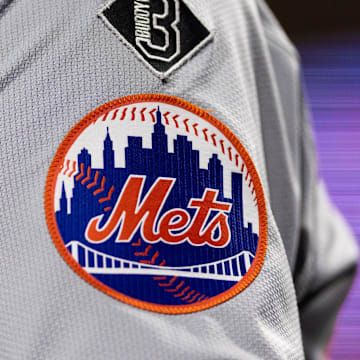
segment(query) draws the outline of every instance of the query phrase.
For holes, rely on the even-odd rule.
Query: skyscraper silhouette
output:
[[[69,215],[67,211],[67,201],[64,186],[60,200],[60,209],[56,214],[59,227],[63,237],[67,241],[76,239],[84,241],[84,233],[87,223],[92,217],[103,214],[105,220],[110,213],[103,210],[113,207],[129,175],[146,175],[142,198],[159,176],[177,179],[164,206],[163,211],[179,207],[186,209],[189,202],[192,198],[201,198],[206,188],[218,189],[218,201],[232,202],[232,208],[228,215],[232,241],[231,245],[235,253],[244,250],[251,251],[255,256],[259,234],[254,233],[252,224],[244,225],[243,202],[243,177],[241,173],[231,173],[232,198],[225,198],[223,186],[224,182],[223,166],[216,153],[209,158],[207,169],[200,168],[200,152],[192,148],[192,142],[185,136],[178,135],[174,141],[174,153],[168,153],[168,139],[162,119],[160,109],[158,108],[152,136],[152,148],[143,148],[142,137],[134,136],[128,136],[128,145],[125,149],[125,168],[115,168],[113,142],[108,127],[104,143],[103,154],[104,168],[91,168],[91,156],[86,148],[82,149],[78,156],[78,169],[83,168],[83,175],[78,173],[74,175],[74,185]],[[104,203],[98,200],[106,197],[111,187],[114,187],[112,197]],[[201,251],[195,247],[192,252]],[[188,246],[185,244],[180,244],[176,246]]]

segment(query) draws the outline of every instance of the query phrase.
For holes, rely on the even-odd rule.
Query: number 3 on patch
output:
[[[178,28],[178,24],[180,20],[179,0],[161,0],[163,4],[164,14],[154,14],[151,22],[149,10],[150,6],[148,2],[135,1],[134,7],[135,23],[135,36],[137,45],[149,59],[153,59],[168,62],[172,60],[178,55],[180,54],[180,32]],[[158,31],[164,45],[157,45],[152,43],[152,37],[150,31],[150,25],[148,31],[147,28],[152,21],[153,32]]]
[[[99,12],[99,16],[113,33],[120,39],[154,72],[162,78],[166,77],[175,69],[179,67],[198,50],[212,39],[212,35],[210,32],[185,4],[182,0],[112,0]]]

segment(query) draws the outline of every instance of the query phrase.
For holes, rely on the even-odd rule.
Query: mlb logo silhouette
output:
[[[264,195],[258,175],[248,154],[240,142],[227,127],[207,113],[186,101],[170,96],[148,94],[122,98],[102,106],[91,113],[72,129],[59,148],[49,171],[45,197],[46,215],[50,232],[57,248],[66,261],[80,276],[100,290],[122,301],[144,309],[166,313],[185,313],[205,309],[225,301],[246,288],[255,278],[262,266],[266,249],[267,225]]]

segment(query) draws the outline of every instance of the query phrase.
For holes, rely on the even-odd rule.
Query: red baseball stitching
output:
[[[150,112],[149,110],[149,114],[150,114],[152,118],[152,122],[155,123],[156,121],[156,119],[154,113],[156,110],[156,108],[152,109]]]
[[[97,201],[100,203],[111,200],[111,197],[114,190],[115,189],[114,186],[112,186],[109,191],[107,197],[102,198]]]
[[[236,167],[238,167],[239,163],[239,155],[237,152],[235,155]]]
[[[156,259],[158,258],[159,254],[159,253],[157,250],[156,253],[152,256],[151,260],[140,260],[140,263],[150,264],[154,264]]]
[[[195,299],[201,294],[198,292],[190,299],[186,301],[189,303],[191,303],[195,301]]]
[[[176,292],[184,285],[184,281],[182,281],[173,289],[167,289],[164,291],[169,292]]]
[[[105,176],[103,176],[101,182],[101,187],[94,191],[93,194],[94,195],[96,195],[104,191],[105,182],[106,180]]]
[[[134,255],[137,256],[148,256],[148,253],[152,247],[151,245],[148,245],[145,250],[144,252],[135,252]],[[140,239],[139,239],[140,241],[142,240]]]
[[[176,128],[179,128],[179,125],[177,119],[179,117],[178,113],[177,115],[173,116],[173,120],[175,124]]]
[[[184,123],[186,132],[189,132],[189,128],[188,123],[189,119],[187,118],[188,119],[184,119],[183,122]]]
[[[73,163],[72,170],[68,175],[69,179],[76,171],[76,163],[77,162],[73,161],[72,165]]]
[[[109,112],[108,112],[103,116],[102,121],[105,121],[106,120],[108,115],[109,115]]]
[[[181,300],[187,300],[194,292],[195,294],[195,290],[191,290],[187,295],[181,298]]]
[[[164,113],[163,116],[165,119],[166,125],[169,125],[169,121],[167,116],[171,113],[168,111]]]
[[[122,113],[122,115],[120,119],[120,120],[124,120],[126,115],[127,109],[129,108],[125,107]]]
[[[80,173],[76,174],[75,178],[74,176],[75,181],[79,182],[81,180],[80,184],[83,185],[91,179],[91,168],[92,167],[88,166],[86,172],[87,174],[85,178],[83,178],[85,174],[84,171],[84,164],[80,162]],[[98,199],[98,202],[101,203],[111,200],[111,197],[114,190],[114,187],[112,186],[108,193],[107,197],[105,197]],[[85,186],[88,190],[89,189],[97,185],[98,175],[99,177],[99,171],[96,171],[94,177],[93,182]],[[105,177],[103,177],[102,180],[101,187],[93,192],[93,196],[95,196],[100,193],[104,190],[105,181]],[[103,209],[104,213],[112,209],[112,206],[108,206]],[[76,162],[73,162],[73,168],[74,170],[76,166]]]
[[[206,128],[205,128],[203,130],[204,137],[206,142],[207,141],[208,143],[208,137],[207,133],[208,129]]]
[[[215,141],[216,134],[212,134],[211,137],[213,141],[213,145],[216,146],[217,146],[216,139]]]
[[[141,246],[141,238],[139,238],[137,242],[134,242],[130,244],[133,246]]]
[[[195,134],[195,136],[198,136],[198,132],[197,128],[199,124],[197,123],[196,123],[191,126],[193,127]]]
[[[101,203],[112,200],[111,199],[112,195],[115,189],[113,185],[109,190],[107,196],[98,199],[98,202]],[[93,192],[94,197],[95,196],[103,192],[104,190],[106,179],[103,175],[102,179],[100,188],[99,188]],[[82,178],[81,184],[83,185],[88,181],[90,180],[91,176],[91,168],[89,165],[87,168],[87,175],[83,180]],[[89,189],[94,186],[97,185],[98,176],[100,171],[96,171],[94,178],[94,181],[86,186],[88,190]],[[82,162],[80,165],[81,173],[75,177],[75,180],[78,181],[85,175],[84,172],[84,165]],[[109,207],[105,207],[103,211],[109,211]]]
[[[84,173],[84,165],[82,162],[80,165],[80,169],[81,173],[80,171],[79,175],[76,176],[75,179],[77,181],[81,178],[83,177]]]
[[[114,112],[112,117],[111,120],[115,120],[116,117],[119,110],[120,109],[116,109]]]
[[[232,152],[231,154],[232,147],[228,147],[229,160],[232,161]]]
[[[135,119],[135,115],[136,107],[134,107],[131,112],[132,115],[131,120],[134,121]]]
[[[173,295],[173,296],[177,298],[178,297],[182,296],[191,288],[188,286],[184,288],[180,293]]]
[[[139,252],[134,252],[134,256],[146,257],[147,259],[139,259],[140,263],[151,264],[155,264],[156,259],[161,255],[157,250],[154,255],[153,254],[150,260],[148,260],[150,254],[149,254],[152,248],[152,245],[148,245],[145,249],[145,251]],[[182,279],[178,285],[174,288],[165,289],[166,292],[172,293],[175,298],[185,295],[185,293],[191,288],[188,286],[182,290],[181,289],[180,296],[178,293],[185,283]],[[158,286],[163,287],[170,287],[175,284],[175,283],[178,278],[177,276],[173,276],[172,278],[165,283],[164,282],[160,283],[158,282]],[[153,280],[158,281],[165,280],[169,278],[168,276],[152,276]],[[137,241],[130,244],[137,247],[141,245],[142,241],[139,237]],[[187,303],[191,303],[195,301],[196,297],[193,299],[189,299],[192,301],[185,299]],[[158,266],[164,266],[166,262],[164,259]],[[206,298],[204,294],[198,293],[202,298]],[[198,298],[197,301],[201,301]],[[196,290],[191,290],[194,292]]]
[[[67,171],[71,168],[69,168],[70,160],[69,159],[66,161],[65,170],[63,173],[63,175],[66,175]]]
[[[91,167],[89,165],[87,169],[87,174],[86,178],[84,178],[81,182],[82,185],[84,185],[90,178]]]
[[[89,189],[94,186],[97,185],[98,175],[99,175],[99,171],[96,171],[94,178],[94,181],[91,183],[87,185],[88,190]]]
[[[224,141],[222,138],[220,141],[221,150],[223,154],[225,154]]]
[[[144,112],[146,109],[147,108],[142,108],[140,112],[141,116],[141,121],[143,121],[144,123],[145,119]]]
[[[172,285],[177,278],[175,275],[174,277],[173,277],[166,283],[159,283],[158,286],[163,287],[167,287]]]

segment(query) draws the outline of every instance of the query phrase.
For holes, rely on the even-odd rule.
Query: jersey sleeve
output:
[[[319,359],[323,358],[332,333],[337,314],[348,292],[355,274],[358,255],[358,250],[353,236],[342,216],[329,197],[325,184],[318,175],[315,150],[308,111],[304,110],[303,115],[303,129],[301,142],[302,164],[302,214],[299,244],[294,272],[295,288],[296,288],[305,354],[308,359]]]
[[[295,48],[264,1],[257,2],[269,53],[269,72],[272,73],[271,91],[276,100],[277,115],[275,120],[270,120],[269,111],[263,113],[267,122],[263,124],[264,141],[271,198],[271,206],[280,231],[293,277],[296,293],[305,354],[307,359],[322,359],[325,353],[332,334],[337,314],[351,286],[356,270],[358,251],[355,239],[344,219],[329,197],[324,181],[319,177],[316,149],[314,141],[311,118],[306,99],[303,95],[303,86],[301,72],[301,61]],[[274,142],[274,138],[281,134],[281,141]]]

